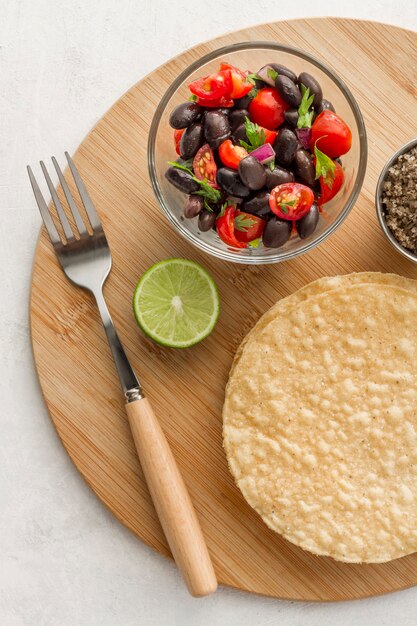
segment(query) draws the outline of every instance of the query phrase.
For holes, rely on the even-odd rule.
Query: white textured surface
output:
[[[122,527],[92,494],[70,462],[55,433],[43,404],[32,363],[28,327],[28,299],[32,258],[40,222],[25,174],[25,165],[67,149],[72,152],[94,123],[129,86],[168,58],[205,39],[254,23],[299,17],[331,14],[379,20],[417,29],[417,14],[414,0],[354,0],[336,5],[323,0],[301,0],[288,6],[276,0],[212,0],[208,2],[140,0],[2,0],[0,10],[0,310],[0,508],[0,625],[5,626],[248,626],[351,625],[360,626],[387,625],[406,626],[417,623],[417,588],[385,597],[342,604],[308,604],[277,601],[222,588],[213,596],[199,601],[188,597],[173,564],[152,552]]]

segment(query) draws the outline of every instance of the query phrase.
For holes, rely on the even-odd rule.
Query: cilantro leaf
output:
[[[273,171],[275,168],[275,159],[274,159],[268,163],[268,166],[271,171]]]
[[[283,201],[279,203],[278,202],[278,206],[284,214],[288,214],[289,212],[289,208],[293,207],[296,204],[297,200],[295,199],[287,202]]]
[[[255,73],[251,73],[253,74],[248,74],[245,79],[245,82],[250,84],[255,85],[257,80],[261,80],[261,78]]]
[[[201,180],[196,177],[192,169],[192,160],[184,162],[184,165],[175,161],[168,161],[168,164],[173,167],[175,167],[184,171],[191,175],[194,181],[200,185],[200,189],[192,193],[202,196],[204,198],[206,208],[208,208],[206,205],[209,201],[214,204],[220,201],[221,197],[220,191],[211,186],[207,180],[208,179]],[[210,210],[212,210],[210,206]]]
[[[251,122],[251,121],[247,116],[245,119],[245,125],[246,135],[248,139],[249,143],[248,143],[240,139],[240,145],[250,152],[264,144],[266,139],[265,133],[264,129],[255,123]]]
[[[314,152],[316,160],[316,169],[315,178],[317,179],[321,177],[325,185],[331,189],[332,188],[335,176],[335,172],[336,166],[334,161],[329,157],[317,148],[316,143],[314,147]]]
[[[260,238],[258,238],[253,240],[249,242],[248,243],[248,247],[254,249],[260,248],[259,247],[262,241]]]
[[[267,76],[273,80],[275,81],[278,76],[278,72],[271,67],[268,67],[267,72]]]
[[[180,163],[176,161],[168,161],[168,165],[182,170],[185,171],[193,176],[194,176],[194,174],[191,168],[192,166],[192,162],[191,160],[189,161],[185,161],[184,163]]]
[[[247,215],[244,215],[240,214],[234,218],[234,225],[235,229],[239,231],[246,232],[256,223],[255,219]]]
[[[259,90],[254,87],[247,95],[247,96],[251,99],[255,98],[259,91]]]
[[[224,216],[226,210],[229,205],[228,202],[224,202],[221,206],[221,209],[217,217],[217,219]]]
[[[189,101],[194,102],[197,100],[197,96],[193,94],[191,94],[188,99]]]
[[[301,84],[301,88],[302,98],[298,111],[299,115],[297,122],[297,128],[310,128],[312,124],[312,119],[314,112],[313,110],[309,111],[314,99],[314,94],[310,95],[310,89]]]

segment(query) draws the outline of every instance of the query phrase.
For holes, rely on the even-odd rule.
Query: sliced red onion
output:
[[[301,129],[296,129],[296,132],[298,139],[303,147],[303,148],[308,149],[310,144],[311,138],[311,128],[299,128]]]
[[[269,65],[264,65],[257,73],[257,74],[261,80],[262,80],[267,84],[273,87],[275,86],[275,79],[270,76],[268,70],[272,70],[273,75],[277,74],[276,73],[276,70]]]
[[[265,164],[270,162],[275,159],[275,152],[270,143],[266,143],[261,146],[250,152],[250,156],[255,157],[261,164]]]

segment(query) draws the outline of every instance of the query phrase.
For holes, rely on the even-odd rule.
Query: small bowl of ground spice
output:
[[[376,204],[378,220],[383,231],[389,241],[398,251],[409,259],[417,263],[417,139],[414,139],[400,148],[387,163],[380,175],[376,190]]]

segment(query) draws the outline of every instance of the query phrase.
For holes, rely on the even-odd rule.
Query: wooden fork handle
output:
[[[191,500],[168,443],[147,398],[142,398],[126,404],[127,413],[136,448],[154,505],[175,561],[187,585],[188,589],[193,596],[203,596],[213,593],[217,587],[217,580],[204,538]]]

